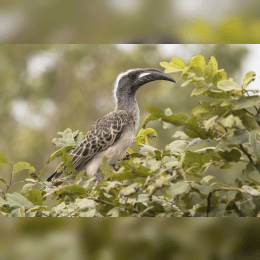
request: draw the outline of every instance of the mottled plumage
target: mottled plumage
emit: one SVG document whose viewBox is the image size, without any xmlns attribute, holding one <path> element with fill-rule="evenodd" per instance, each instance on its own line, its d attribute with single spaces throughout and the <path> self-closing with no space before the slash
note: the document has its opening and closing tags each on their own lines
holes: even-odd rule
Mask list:
<svg viewBox="0 0 260 260">
<path fill-rule="evenodd" d="M 114 84 L 113 93 L 116 103 L 116 107 L 114 111 L 102 117 L 93 124 L 83 139 L 70 153 L 74 167 L 77 171 L 86 170 L 86 174 L 89 176 L 93 176 L 98 171 L 104 156 L 109 157 L 108 163 L 112 165 L 123 156 L 132 143 L 139 125 L 139 110 L 135 96 L 139 87 L 149 82 L 156 80 L 165 80 L 175 82 L 174 79 L 167 74 L 159 70 L 153 69 L 133 69 L 119 74 Z M 46 180 L 50 181 L 54 178 L 59 178 L 62 173 L 57 171 Z"/>
<path fill-rule="evenodd" d="M 83 140 L 71 153 L 73 160 L 73 164 L 76 169 L 80 167 L 83 164 L 90 160 L 93 156 L 99 152 L 106 150 L 110 146 L 117 141 L 124 132 L 128 123 L 131 121 L 131 117 L 126 111 L 122 110 L 117 110 L 119 111 L 114 111 L 106 115 L 95 122 L 85 136 Z"/>
</svg>

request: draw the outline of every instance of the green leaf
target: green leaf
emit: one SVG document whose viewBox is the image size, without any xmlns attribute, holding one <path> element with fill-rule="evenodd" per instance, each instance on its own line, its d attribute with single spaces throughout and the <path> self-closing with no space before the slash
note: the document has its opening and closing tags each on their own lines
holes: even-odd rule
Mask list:
<svg viewBox="0 0 260 260">
<path fill-rule="evenodd" d="M 192 79 L 185 81 L 181 86 L 181 87 L 185 87 L 193 82 L 193 79 Z"/>
<path fill-rule="evenodd" d="M 11 211 L 11 217 L 25 217 L 25 208 L 23 205 L 22 207 L 14 209 Z"/>
<path fill-rule="evenodd" d="M 121 170 L 121 167 L 117 173 L 112 173 L 114 174 L 109 175 L 109 180 L 117 180 L 119 181 L 130 180 L 138 178 L 146 178 L 150 175 L 152 176 L 155 174 L 152 172 L 146 167 L 139 163 L 136 163 L 133 161 L 137 159 L 129 159 L 131 160 L 127 160 L 119 162 L 119 164 L 122 168 L 123 171 L 119 171 Z"/>
<path fill-rule="evenodd" d="M 225 99 L 229 98 L 228 94 L 226 92 L 222 91 L 218 91 L 214 90 L 211 88 L 210 89 L 204 92 L 203 95 L 211 98 L 221 99 Z"/>
<path fill-rule="evenodd" d="M 252 71 L 248 71 L 250 72 L 247 72 L 244 78 L 243 83 L 243 88 L 245 89 L 251 82 L 255 80 L 256 73 Z"/>
<path fill-rule="evenodd" d="M 158 119 L 158 117 L 154 115 L 149 115 L 144 121 L 142 125 L 142 128 L 145 128 L 148 122 L 153 121 Z"/>
<path fill-rule="evenodd" d="M 8 204 L 6 200 L 4 200 L 0 195 L 0 207 L 4 206 L 4 205 Z"/>
<path fill-rule="evenodd" d="M 240 150 L 239 152 L 237 149 L 233 149 L 230 151 L 223 151 L 225 152 L 219 151 L 218 153 L 222 158 L 230 162 L 238 162 L 240 160 L 241 156 Z"/>
<path fill-rule="evenodd" d="M 210 88 L 211 86 L 207 84 L 204 84 L 194 89 L 191 94 L 192 98 L 193 96 L 197 96 L 201 94 L 202 94 Z"/>
<path fill-rule="evenodd" d="M 214 74 L 218 71 L 218 64 L 215 58 L 215 57 L 212 56 L 208 62 L 205 68 L 204 72 L 205 82 L 208 83 L 212 82 Z"/>
<path fill-rule="evenodd" d="M 0 152 L 0 165 L 3 165 L 7 163 L 8 162 L 7 159 L 6 159 L 4 154 Z"/>
<path fill-rule="evenodd" d="M 151 114 L 157 117 L 157 119 L 158 119 L 164 116 L 164 112 L 160 109 L 152 106 L 145 106 L 145 109 Z"/>
<path fill-rule="evenodd" d="M 162 160 L 162 164 L 164 164 L 167 168 L 171 168 L 175 166 L 177 166 L 181 163 L 173 156 L 164 156 Z"/>
<path fill-rule="evenodd" d="M 86 171 L 84 170 L 82 170 L 82 171 L 78 173 L 75 179 L 74 184 L 79 184 L 80 180 L 81 182 L 82 177 Z"/>
<path fill-rule="evenodd" d="M 182 72 L 183 69 L 177 69 L 173 67 L 170 63 L 166 62 L 160 62 L 160 66 L 164 67 L 165 68 L 165 72 L 167 73 Z"/>
<path fill-rule="evenodd" d="M 154 129 L 150 128 L 146 128 L 148 129 L 141 129 L 138 134 L 135 138 L 134 142 L 136 145 L 140 145 L 144 144 L 148 145 L 148 140 L 153 139 L 151 138 L 157 137 L 157 133 Z"/>
<path fill-rule="evenodd" d="M 260 147 L 257 141 L 257 132 L 254 130 L 250 132 L 249 135 L 249 142 L 254 153 L 257 158 L 260 159 Z"/>
<path fill-rule="evenodd" d="M 191 187 L 187 182 L 183 181 L 179 181 L 179 182 L 172 184 L 168 187 L 166 191 L 167 193 L 168 194 L 174 196 L 181 194 L 186 193 L 186 192 L 191 190 Z"/>
<path fill-rule="evenodd" d="M 195 73 L 196 75 L 196 76 L 200 77 L 204 75 L 204 71 L 206 66 L 206 62 L 204 57 L 200 55 L 198 55 L 196 56 L 191 58 L 190 63 L 190 67 L 191 71 Z"/>
<path fill-rule="evenodd" d="M 173 124 L 173 125 L 180 126 L 184 125 L 187 121 L 189 117 L 185 114 L 181 113 L 176 113 L 178 114 L 173 114 L 169 116 L 166 116 L 162 117 L 162 121 Z"/>
<path fill-rule="evenodd" d="M 65 147 L 60 149 L 53 153 L 49 159 L 48 160 L 45 166 L 50 162 L 53 161 L 56 157 L 60 157 L 71 150 L 74 149 L 74 146 L 67 146 Z"/>
<path fill-rule="evenodd" d="M 75 200 L 75 204 L 79 209 L 79 211 L 84 212 L 90 209 L 95 207 L 95 201 L 92 199 L 85 198 L 81 199 L 76 198 L 78 199 Z"/>
<path fill-rule="evenodd" d="M 112 208 L 112 209 L 108 211 L 107 215 L 113 217 L 119 217 L 120 213 L 120 211 L 121 211 L 119 207 L 116 207 Z"/>
<path fill-rule="evenodd" d="M 225 127 L 232 128 L 232 127 L 234 123 L 234 117 L 232 114 L 227 117 L 220 120 L 220 123 Z"/>
<path fill-rule="evenodd" d="M 179 126 L 184 125 L 188 119 L 188 116 L 185 114 L 181 113 L 168 115 L 163 112 L 162 110 L 152 106 L 146 106 L 145 108 L 148 112 L 152 114 L 152 116 L 147 117 L 143 125 L 143 128 L 149 121 L 154 120 L 161 118 L 162 121 L 165 122 L 170 123 L 174 125 Z"/>
<path fill-rule="evenodd" d="M 200 127 L 198 123 L 198 119 L 194 116 L 192 117 L 186 122 L 185 126 L 190 130 L 196 133 L 200 138 L 204 140 L 209 138 L 209 136 L 206 131 L 206 129 Z M 186 131 L 185 133 L 188 135 L 188 134 Z"/>
<path fill-rule="evenodd" d="M 215 122 L 218 117 L 219 116 L 215 116 L 211 118 L 204 122 L 204 126 L 206 130 L 207 131 L 214 126 Z"/>
<path fill-rule="evenodd" d="M 231 128 L 235 127 L 236 128 L 241 129 L 245 129 L 245 128 L 242 123 L 242 122 L 239 117 L 234 116 L 236 117 L 234 117 L 232 114 L 227 117 L 220 120 L 220 122 L 224 127 Z"/>
<path fill-rule="evenodd" d="M 244 108 L 251 107 L 258 104 L 259 101 L 260 103 L 260 97 L 255 95 L 255 96 L 242 97 L 236 101 L 236 103 L 234 105 L 233 109 L 240 109 Z"/>
<path fill-rule="evenodd" d="M 110 165 L 107 164 L 107 163 L 109 159 L 108 157 L 103 157 L 102 164 L 100 165 L 100 169 L 104 176 L 104 180 L 107 180 L 110 175 L 114 172 L 114 168 Z"/>
<path fill-rule="evenodd" d="M 256 120 L 259 124 L 260 122 L 260 114 L 258 114 L 254 115 L 255 122 Z"/>
<path fill-rule="evenodd" d="M 241 202 L 237 201 L 236 204 L 239 204 L 240 211 L 246 216 L 251 217 L 253 216 L 254 210 L 254 205 L 252 201 L 245 201 Z"/>
<path fill-rule="evenodd" d="M 30 172 L 28 173 L 32 173 L 35 172 L 35 168 L 32 166 L 30 166 L 30 164 L 26 162 L 19 162 L 13 165 L 12 174 L 14 174 L 23 170 L 27 169 Z"/>
<path fill-rule="evenodd" d="M 196 107 L 191 111 L 191 113 L 192 117 L 194 115 L 205 113 L 209 113 L 209 110 L 203 106 L 201 105 Z"/>
<path fill-rule="evenodd" d="M 194 72 L 191 71 L 191 67 L 189 67 L 191 66 L 187 67 L 184 69 L 183 69 L 182 73 L 181 80 L 187 80 L 192 79 L 196 76 Z"/>
<path fill-rule="evenodd" d="M 4 179 L 0 177 L 0 181 L 4 183 L 6 185 L 8 185 Z"/>
<path fill-rule="evenodd" d="M 205 183 L 208 184 L 209 184 L 209 181 L 215 178 L 216 178 L 216 177 L 209 175 L 206 176 L 202 178 L 204 179 L 201 180 L 201 184 Z"/>
<path fill-rule="evenodd" d="M 190 137 L 188 136 L 183 132 L 181 131 L 176 131 L 172 137 L 175 138 L 183 139 L 187 139 Z"/>
<path fill-rule="evenodd" d="M 86 194 L 86 190 L 82 187 L 76 184 L 74 184 L 70 185 L 64 186 L 60 189 L 65 191 L 67 190 L 76 195 L 82 195 Z"/>
<path fill-rule="evenodd" d="M 226 163 L 219 168 L 221 169 L 232 169 L 233 167 L 234 166 L 228 163 Z"/>
<path fill-rule="evenodd" d="M 20 193 L 23 195 L 25 195 L 29 189 L 30 190 L 35 184 L 36 183 L 28 183 L 24 185 Z"/>
<path fill-rule="evenodd" d="M 170 150 L 172 154 L 173 153 L 181 153 L 185 151 L 189 143 L 188 141 L 182 140 L 177 140 L 170 143 L 170 144 L 166 146 L 166 150 Z"/>
<path fill-rule="evenodd" d="M 170 123 L 169 123 L 162 121 L 163 128 L 166 129 L 172 129 L 173 127 L 174 126 Z M 165 115 L 167 116 L 171 116 L 173 114 L 170 108 L 167 108 L 165 111 Z"/>
<path fill-rule="evenodd" d="M 10 205 L 12 207 L 20 207 L 24 206 L 24 207 L 29 209 L 33 207 L 34 207 L 33 203 L 32 203 L 23 196 L 18 193 L 14 192 L 16 193 L 10 194 L 6 194 L 7 199 L 7 203 L 6 204 Z"/>
<path fill-rule="evenodd" d="M 237 90 L 241 90 L 242 92 L 242 86 L 236 83 L 229 80 L 221 80 L 223 81 L 219 81 L 217 86 L 218 86 L 219 89 L 226 91 Z"/>
<path fill-rule="evenodd" d="M 74 135 L 74 139 L 77 144 L 81 142 L 84 138 L 85 136 L 83 132 L 78 133 L 75 137 Z"/>
<path fill-rule="evenodd" d="M 241 187 L 243 188 L 242 189 L 248 193 L 253 196 L 260 196 L 260 191 L 257 190 L 252 187 L 245 185 Z"/>
<path fill-rule="evenodd" d="M 177 57 L 175 57 L 171 60 L 170 65 L 177 69 L 184 69 L 186 66 L 185 62 L 181 59 Z"/>
<path fill-rule="evenodd" d="M 208 195 L 210 191 L 211 192 L 213 190 L 212 187 L 205 185 L 201 185 L 197 183 L 193 183 L 191 184 L 192 188 L 193 188 L 197 190 L 199 190 L 200 193 L 206 195 Z"/>
<path fill-rule="evenodd" d="M 214 74 L 213 79 L 213 83 L 214 87 L 216 87 L 218 82 L 222 80 L 226 80 L 227 79 L 227 75 L 225 71 L 222 69 L 220 70 L 219 70 Z"/>
<path fill-rule="evenodd" d="M 227 145 L 231 145 L 247 143 L 249 139 L 249 132 L 246 132 L 242 130 L 237 130 L 233 133 L 235 134 L 231 137 L 225 138 L 227 139 L 222 139 L 217 145 L 215 149 L 215 152 L 219 151 L 219 149 L 221 149 L 227 146 Z"/>
<path fill-rule="evenodd" d="M 232 99 L 231 99 L 224 101 L 221 105 L 221 107 L 229 106 L 234 104 L 235 102 L 236 104 L 236 100 Z"/>
<path fill-rule="evenodd" d="M 215 208 L 214 208 L 209 212 L 208 216 L 211 217 L 223 217 L 225 212 L 226 204 L 222 203 L 218 203 Z"/>
<path fill-rule="evenodd" d="M 31 189 L 33 190 L 28 190 L 27 193 L 26 198 L 27 196 L 27 199 L 35 205 L 42 206 L 42 202 L 43 200 L 42 195 L 40 191 L 35 189 Z"/>
<path fill-rule="evenodd" d="M 57 132 L 59 133 L 57 134 L 62 136 L 62 138 L 54 138 L 52 141 L 52 143 L 56 145 L 58 147 L 63 148 L 67 146 L 73 146 L 75 147 L 78 143 L 82 141 L 84 137 L 83 133 L 79 133 L 79 130 L 72 132 L 72 130 L 68 128 L 63 132 Z"/>
<path fill-rule="evenodd" d="M 243 126 L 248 130 L 253 130 L 257 128 L 257 124 L 254 118 L 250 115 L 245 112 L 247 111 L 241 110 L 236 110 L 238 111 L 234 111 L 233 114 L 239 117 L 242 121 Z"/>
<path fill-rule="evenodd" d="M 120 197 L 127 196 L 131 195 L 139 191 L 141 186 L 141 184 L 139 183 L 135 183 L 127 187 L 122 189 L 119 195 Z"/>
<path fill-rule="evenodd" d="M 194 152 L 186 151 L 185 154 L 185 158 L 183 162 L 184 167 L 188 169 L 188 168 L 193 167 L 194 169 L 194 171 L 199 171 L 203 166 L 205 164 L 211 161 L 212 160 L 212 156 L 209 152 L 207 153 L 201 153 L 201 154 Z"/>
</svg>

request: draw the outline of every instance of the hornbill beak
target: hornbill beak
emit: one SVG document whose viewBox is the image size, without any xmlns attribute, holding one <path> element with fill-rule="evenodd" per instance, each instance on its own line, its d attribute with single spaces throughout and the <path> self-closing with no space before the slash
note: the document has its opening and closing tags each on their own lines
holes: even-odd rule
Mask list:
<svg viewBox="0 0 260 260">
<path fill-rule="evenodd" d="M 144 69 L 139 75 L 137 80 L 142 84 L 140 85 L 146 84 L 146 83 L 158 80 L 162 80 L 169 81 L 176 83 L 176 81 L 168 74 L 160 70 L 156 69 L 148 68 L 149 69 Z"/>
</svg>

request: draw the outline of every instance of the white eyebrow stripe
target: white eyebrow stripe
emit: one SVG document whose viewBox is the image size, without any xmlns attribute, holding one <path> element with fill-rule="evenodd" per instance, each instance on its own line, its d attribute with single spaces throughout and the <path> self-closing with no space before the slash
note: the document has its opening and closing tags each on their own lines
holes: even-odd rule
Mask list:
<svg viewBox="0 0 260 260">
<path fill-rule="evenodd" d="M 147 75 L 152 74 L 150 73 L 143 73 L 141 74 L 140 74 L 138 78 L 140 78 Z"/>
<path fill-rule="evenodd" d="M 119 74 L 114 85 L 113 91 L 113 95 L 116 102 L 117 103 L 118 101 L 116 95 L 118 87 L 119 82 L 122 77 L 126 75 L 130 72 L 135 70 L 137 69 L 132 69 L 128 70 L 124 72 Z"/>
</svg>

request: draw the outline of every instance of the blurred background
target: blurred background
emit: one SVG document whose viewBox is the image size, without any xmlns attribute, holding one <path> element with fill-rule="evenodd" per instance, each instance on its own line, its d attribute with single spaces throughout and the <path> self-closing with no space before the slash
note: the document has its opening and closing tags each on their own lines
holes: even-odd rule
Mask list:
<svg viewBox="0 0 260 260">
<path fill-rule="evenodd" d="M 219 63 L 219 69 L 225 68 L 229 77 L 233 77 L 236 82 L 241 83 L 246 72 L 252 70 L 257 73 L 256 81 L 251 84 L 251 88 L 259 88 L 259 62 L 256 57 L 260 55 L 260 45 L 254 45 L 134 45 L 128 44 L 100 45 L 1 45 L 0 50 L 0 151 L 4 153 L 9 161 L 13 163 L 20 161 L 28 162 L 36 168 L 36 175 L 44 168 L 43 180 L 50 176 L 59 162 L 59 158 L 52 162 L 45 168 L 44 166 L 50 156 L 58 148 L 51 143 L 53 138 L 58 137 L 57 132 L 70 128 L 74 131 L 79 130 L 86 133 L 91 125 L 99 118 L 113 110 L 115 105 L 112 95 L 112 85 L 120 72 L 134 68 L 150 68 L 164 69 L 158 64 L 162 61 L 169 61 L 175 56 L 182 58 L 187 64 L 191 57 L 199 54 L 205 56 L 206 60 L 214 55 Z M 139 89 L 137 95 L 140 111 L 140 129 L 143 121 L 149 115 L 144 106 L 151 105 L 163 109 L 170 108 L 173 113 L 185 113 L 190 116 L 190 111 L 198 105 L 199 100 L 207 100 L 204 96 L 191 97 L 191 92 L 195 86 L 190 85 L 185 88 L 179 87 L 182 83 L 178 74 L 172 74 L 177 83 L 162 81 L 151 82 Z M 166 145 L 175 140 L 171 137 L 179 128 L 164 129 L 159 121 L 149 122 L 148 127 L 154 127 L 158 133 L 158 137 L 150 141 L 150 145 L 162 150 Z M 234 181 L 233 174 L 240 174 L 245 167 L 245 163 L 231 170 L 220 170 L 216 168 L 211 168 L 209 173 L 216 176 L 218 180 L 230 183 Z M 14 175 L 14 183 L 9 192 L 20 191 L 24 180 L 27 176 L 27 171 Z M 2 165 L 0 176 L 9 180 L 10 166 Z M 131 148 L 137 151 L 138 147 L 133 144 Z M 4 184 L 0 182 L 0 189 L 5 189 Z M 259 178 L 257 173 L 255 179 Z"/>
<path fill-rule="evenodd" d="M 192 218 L 158 219 L 144 218 L 140 219 L 134 218 L 102 218 L 69 219 L 65 218 L 18 219 L 1 219 L 0 226 L 0 258 L 4 260 L 48 260 L 52 259 L 63 260 L 100 259 L 104 260 L 125 259 L 145 260 L 170 259 L 185 260 L 189 259 L 200 260 L 253 260 L 260 259 L 259 241 L 260 229 L 257 219 L 250 219 Z"/>
<path fill-rule="evenodd" d="M 94 1 L 84 0 L 68 0 L 64 1 L 58 0 L 15 0 L 11 1 L 2 0 L 0 4 L 0 43 L 7 43 L 259 43 L 260 27 L 260 2 L 256 0 L 245 1 L 227 0 L 214 1 L 208 0 L 161 0 L 159 4 L 157 0 L 110 0 L 104 1 L 98 0 Z"/>
</svg>

